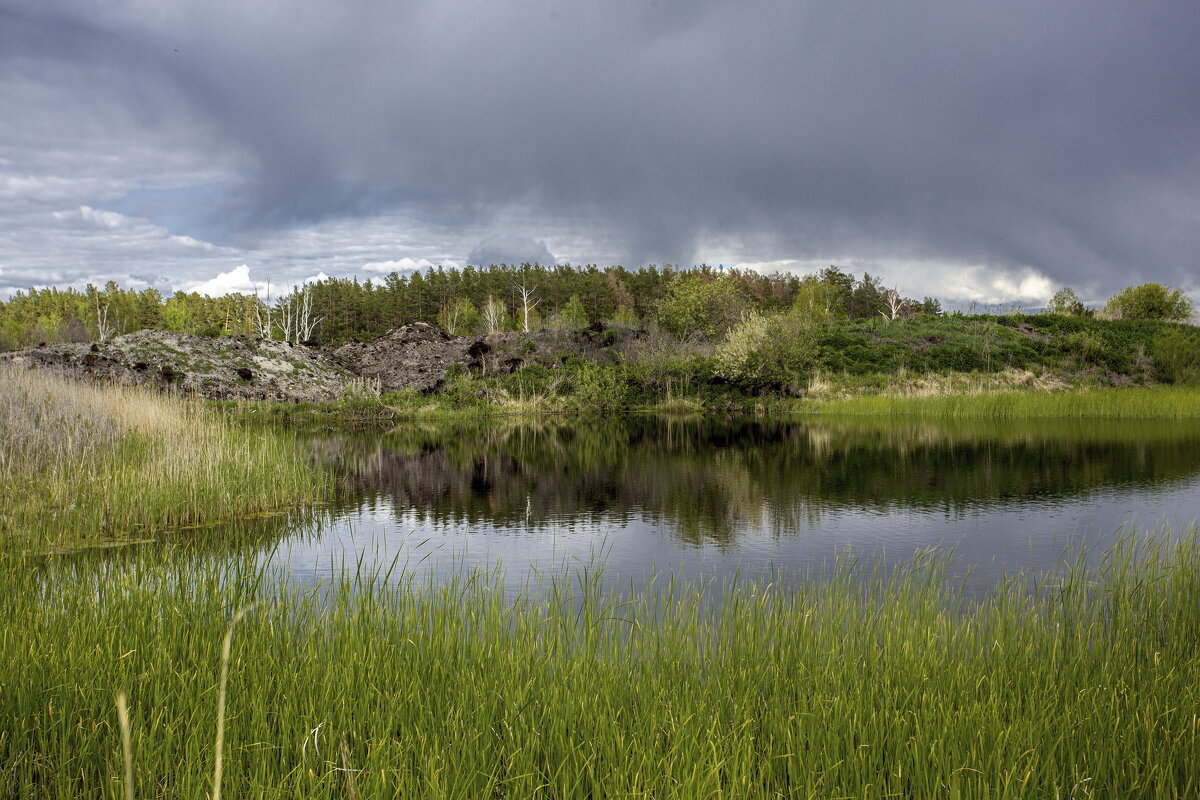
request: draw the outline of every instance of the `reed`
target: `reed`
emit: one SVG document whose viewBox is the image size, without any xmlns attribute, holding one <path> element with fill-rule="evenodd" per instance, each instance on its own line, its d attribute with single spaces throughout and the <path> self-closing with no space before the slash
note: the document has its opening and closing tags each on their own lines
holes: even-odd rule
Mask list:
<svg viewBox="0 0 1200 800">
<path fill-rule="evenodd" d="M 268 430 L 249 431 L 232 427 L 193 401 L 129 387 L 94 386 L 41 372 L 0 365 L 0 548 L 44 548 L 95 545 L 148 537 L 167 529 L 206 525 L 237 517 L 295 507 L 297 503 L 322 497 L 328 490 L 328 478 L 311 464 L 293 438 Z"/>
<path fill-rule="evenodd" d="M 506 600 L 497 574 L 472 574 L 435 588 L 385 571 L 335 573 L 319 587 L 297 587 L 258 566 L 252 555 L 220 560 L 156 548 L 88 561 L 10 557 L 0 560 L 0 607 L 5 621 L 0 659 L 0 783 L 11 797 L 123 796 L 125 753 L 131 753 L 138 797 L 201 797 L 211 790 L 215 760 L 223 753 L 223 791 L 226 796 L 475 798 L 480 797 L 1061 797 L 1179 798 L 1200 793 L 1200 531 L 1126 537 L 1103 555 L 1075 559 L 1056 575 L 1007 581 L 985 597 L 967 598 L 948 575 L 946 556 L 927 552 L 891 572 L 862 561 L 842 561 L 825 577 L 787 581 L 772 573 L 721 584 L 664 579 L 636 592 L 614 593 L 593 569 L 553 579 Z M 123 747 L 112 699 L 126 690 L 131 744 Z M 254 602 L 224 658 L 231 616 Z M 224 720 L 223 751 L 214 751 L 213 734 Z"/>
<path fill-rule="evenodd" d="M 957 417 L 977 417 L 999 419 L 1036 418 L 1174 419 L 1200 419 L 1200 387 L 1151 387 L 1053 391 L 1007 391 L 925 396 L 877 395 L 808 401 L 796 405 L 794 409 L 803 414 L 821 414 L 952 418 Z"/>
</svg>

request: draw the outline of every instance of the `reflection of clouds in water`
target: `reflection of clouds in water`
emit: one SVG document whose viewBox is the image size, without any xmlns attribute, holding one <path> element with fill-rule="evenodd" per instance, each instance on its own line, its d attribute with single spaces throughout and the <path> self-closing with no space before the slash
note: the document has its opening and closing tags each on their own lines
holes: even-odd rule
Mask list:
<svg viewBox="0 0 1200 800">
<path fill-rule="evenodd" d="M 440 583 L 459 575 L 500 570 L 510 596 L 542 576 L 569 576 L 581 568 L 603 564 L 608 578 L 618 587 L 638 586 L 658 573 L 694 579 L 781 570 L 785 579 L 795 580 L 828 567 L 838 555 L 881 558 L 890 564 L 905 560 L 924 548 L 945 548 L 956 553 L 955 574 L 970 572 L 973 587 L 993 585 L 1005 572 L 1050 570 L 1059 566 L 1063 551 L 1085 544 L 1099 548 L 1118 535 L 1116 520 L 1132 519 L 1143 528 L 1164 521 L 1163 507 L 1175 509 L 1174 524 L 1200 516 L 1200 478 L 1170 490 L 1150 492 L 1128 489 L 1097 492 L 1087 498 L 1071 498 L 1008 508 L 977 508 L 954 514 L 932 511 L 843 508 L 829 510 L 818 524 L 780 536 L 769 527 L 773 511 L 763 508 L 757 527 L 747 524 L 732 543 L 689 540 L 664 516 L 649 517 L 636 512 L 623 525 L 601 517 L 565 519 L 533 526 L 493 526 L 438 519 L 411 510 L 387 517 L 363 508 L 347 512 L 319 536 L 285 543 L 276 555 L 300 582 L 320 581 L 344 565 L 373 564 L 384 570 L 396 563 L 396 575 L 407 574 L 418 582 Z"/>
<path fill-rule="evenodd" d="M 1059 537 L 1108 534 L 1132 513 L 1151 521 L 1168 511 L 1188 519 L 1199 513 L 1200 429 L 1196 425 L 1034 422 L 1009 424 L 836 422 L 788 424 L 746 420 L 659 420 L 647 417 L 616 420 L 427 426 L 375 437 L 337 436 L 316 441 L 315 447 L 337 465 L 350 498 L 344 532 L 327 535 L 325 547 L 358 546 L 365 539 L 386 541 L 386 552 L 429 562 L 452 555 L 479 566 L 498 561 L 549 568 L 560 558 L 582 559 L 603 545 L 609 563 L 641 572 L 653 564 L 672 569 L 681 562 L 724 568 L 741 563 L 790 565 L 818 561 L 844 545 L 905 555 L 922 546 L 955 545 L 975 562 L 1017 564 Z"/>
</svg>

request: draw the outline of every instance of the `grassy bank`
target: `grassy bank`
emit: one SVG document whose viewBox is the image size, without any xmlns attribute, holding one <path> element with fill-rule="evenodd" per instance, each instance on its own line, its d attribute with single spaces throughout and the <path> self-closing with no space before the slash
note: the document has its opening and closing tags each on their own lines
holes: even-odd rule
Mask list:
<svg viewBox="0 0 1200 800">
<path fill-rule="evenodd" d="M 93 386 L 43 373 L 0 365 L 0 548 L 86 546 L 151 536 L 163 530 L 206 525 L 254 514 L 286 509 L 300 502 L 320 498 L 326 492 L 327 478 L 313 466 L 291 439 L 274 432 L 234 429 L 196 403 L 144 389 Z"/>
<path fill-rule="evenodd" d="M 798 412 L 879 417 L 913 417 L 938 418 L 977 417 L 999 419 L 1040 418 L 1165 419 L 1200 419 L 1200 387 L 1155 386 L 1150 387 L 1044 391 L 1029 390 L 920 396 L 884 394 L 811 401 L 797 406 Z"/>
<path fill-rule="evenodd" d="M 874 417 L 1029 419 L 1146 419 L 1179 420 L 1200 419 L 1200 386 L 1071 387 L 1059 382 L 1022 381 L 1013 375 L 985 376 L 963 375 L 892 376 L 889 387 L 837 381 L 817 375 L 811 395 L 804 398 L 712 392 L 705 396 L 677 396 L 644 403 L 592 404 L 575 398 L 513 397 L 501 394 L 483 395 L 467 402 L 453 395 L 396 393 L 335 403 L 301 404 L 237 401 L 208 404 L 226 419 L 259 426 L 292 426 L 304 428 L 342 429 L 347 427 L 386 428 L 413 421 L 474 421 L 510 417 L 593 417 L 627 413 L 664 414 L 711 413 L 785 418 L 813 415 L 834 415 Z"/>
<path fill-rule="evenodd" d="M 149 552 L 89 563 L 0 561 L 0 600 L 6 621 L 0 667 L 0 780 L 13 797 L 121 796 L 125 763 L 116 709 L 118 691 L 128 694 L 132 779 L 137 796 L 200 797 L 212 792 L 222 644 L 233 611 L 255 603 L 233 634 L 221 755 L 226 796 L 475 798 L 480 797 L 1186 797 L 1200 791 L 1200 605 L 1200 533 L 1191 529 L 1180 541 L 1127 539 L 1089 567 L 1074 566 L 1036 590 L 1015 581 L 982 600 L 965 600 L 945 577 L 946 559 L 927 555 L 890 574 L 845 563 L 830 577 L 783 586 L 766 578 L 725 586 L 661 583 L 619 603 L 601 593 L 594 574 L 550 584 L 512 604 L 486 575 L 427 590 L 363 575 L 336 577 L 323 593 L 293 589 L 241 559 L 220 568 L 203 559 Z"/>
</svg>

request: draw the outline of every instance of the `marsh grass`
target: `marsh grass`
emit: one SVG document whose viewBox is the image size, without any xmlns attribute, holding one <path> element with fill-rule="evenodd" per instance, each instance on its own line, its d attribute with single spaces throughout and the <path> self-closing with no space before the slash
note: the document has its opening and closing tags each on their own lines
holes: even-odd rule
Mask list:
<svg viewBox="0 0 1200 800">
<path fill-rule="evenodd" d="M 795 406 L 800 413 L 851 415 L 927 417 L 932 418 L 978 417 L 1000 419 L 1027 418 L 1165 419 L 1200 419 L 1200 387 L 1157 386 L 1153 387 L 1050 391 L 966 391 L 954 394 L 885 394 L 806 401 Z"/>
<path fill-rule="evenodd" d="M 1200 535 L 1194 528 L 1181 535 L 1126 536 L 1111 549 L 1036 580 L 1015 577 L 982 598 L 964 596 L 943 554 L 924 553 L 894 571 L 863 561 L 842 561 L 825 577 L 783 582 L 773 573 L 724 583 L 660 580 L 636 591 L 613 595 L 593 569 L 546 581 L 514 600 L 504 598 L 498 574 L 470 574 L 436 588 L 354 566 L 317 588 L 290 586 L 282 574 L 264 573 L 250 555 L 223 562 L 170 551 L 138 551 L 104 561 L 8 558 L 0 562 L 0 600 L 6 621 L 0 667 L 0 787 L 15 797 L 122 796 L 126 752 L 130 752 L 138 797 L 202 797 L 212 789 L 222 665 L 228 668 L 223 741 L 223 793 L 230 797 L 842 797 L 1190 797 L 1200 791 Z M 131 746 L 123 748 L 113 698 L 127 691 Z M 250 602 L 258 604 L 230 636 L 230 619 Z"/>
<path fill-rule="evenodd" d="M 268 430 L 246 431 L 227 425 L 196 403 L 144 389 L 93 386 L 40 372 L 0 366 L 0 548 L 92 545 L 151 536 L 165 530 L 205 524 L 286 508 L 324 496 L 329 479 L 311 464 L 291 438 Z"/>
</svg>

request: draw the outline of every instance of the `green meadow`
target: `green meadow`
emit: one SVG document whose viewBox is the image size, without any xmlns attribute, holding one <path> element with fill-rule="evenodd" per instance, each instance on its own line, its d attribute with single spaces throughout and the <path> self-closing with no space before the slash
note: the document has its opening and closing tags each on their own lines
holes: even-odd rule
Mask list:
<svg viewBox="0 0 1200 800">
<path fill-rule="evenodd" d="M 171 547 L 124 550 L 116 558 L 6 557 L 0 562 L 0 602 L 7 620 L 0 663 L 0 782 L 9 796 L 46 797 L 550 797 L 845 797 L 1190 797 L 1200 791 L 1200 533 L 1194 527 L 1178 535 L 1125 536 L 1111 549 L 1039 578 L 1013 578 L 981 598 L 965 596 L 944 555 L 925 553 L 890 571 L 866 561 L 843 560 L 821 577 L 787 581 L 768 573 L 722 583 L 660 581 L 626 593 L 605 592 L 602 572 L 585 564 L 506 599 L 497 573 L 468 575 L 434 588 L 384 569 L 335 572 L 319 587 L 298 588 L 248 555 L 213 559 Z M 127 706 L 128 746 L 123 746 L 117 697 Z"/>
</svg>

